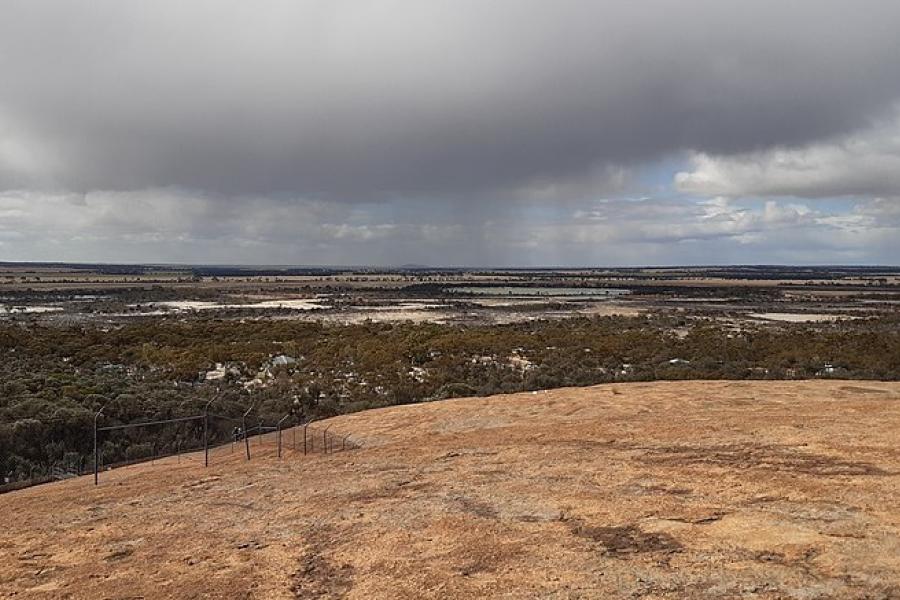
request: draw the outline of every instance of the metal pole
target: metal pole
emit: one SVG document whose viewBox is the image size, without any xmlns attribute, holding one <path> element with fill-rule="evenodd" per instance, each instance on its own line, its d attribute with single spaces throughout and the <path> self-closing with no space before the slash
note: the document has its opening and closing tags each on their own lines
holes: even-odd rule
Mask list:
<svg viewBox="0 0 900 600">
<path fill-rule="evenodd" d="M 213 398 L 207 402 L 204 408 L 204 430 L 203 434 L 204 448 L 204 466 L 208 468 L 209 460 L 208 430 L 208 410 L 212 402 L 217 398 Z"/>
<path fill-rule="evenodd" d="M 98 471 L 99 467 L 98 450 L 98 443 L 97 420 L 99 413 L 97 413 L 94 420 L 93 437 L 94 466 L 94 481 L 95 487 L 99 482 Z"/>
<path fill-rule="evenodd" d="M 329 424 L 323 431 L 323 453 L 327 454 L 328 452 L 327 435 L 328 429 L 333 425 Z"/>
<path fill-rule="evenodd" d="M 245 443 L 246 455 L 248 462 L 250 459 L 250 448 L 248 434 L 246 426 L 246 418 L 248 414 L 252 411 L 253 407 L 252 404 L 243 415 L 242 418 L 242 422 L 244 439 Z"/>
<path fill-rule="evenodd" d="M 315 437 L 308 437 L 308 426 L 319 419 L 312 417 L 303 425 L 304 445 L 304 456 L 309 452 L 314 451 L 314 447 Z"/>
<path fill-rule="evenodd" d="M 246 455 L 248 462 L 250 459 L 250 453 L 249 440 L 247 435 L 246 420 L 242 418 L 242 429 L 245 443 Z"/>
<path fill-rule="evenodd" d="M 292 428 L 292 449 L 296 452 L 296 431 L 297 427 L 300 423 L 300 418 L 302 407 L 298 397 L 295 394 L 290 412 L 290 413 L 294 418 L 294 425 Z"/>
<path fill-rule="evenodd" d="M 282 429 L 281 431 L 282 424 L 291 414 L 287 414 L 279 420 L 276 426 L 276 430 L 277 432 L 276 436 L 277 442 L 277 454 L 278 458 L 282 458 Z"/>
<path fill-rule="evenodd" d="M 106 405 L 104 403 L 95 415 L 94 420 L 93 443 L 94 441 L 94 481 L 95 487 L 99 482 L 99 464 L 98 441 L 98 420 L 100 415 L 102 414 Z"/>
</svg>

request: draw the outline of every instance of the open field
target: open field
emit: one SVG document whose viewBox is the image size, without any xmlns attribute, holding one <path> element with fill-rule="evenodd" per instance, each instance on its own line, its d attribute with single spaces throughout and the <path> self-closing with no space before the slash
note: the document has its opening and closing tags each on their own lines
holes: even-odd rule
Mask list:
<svg viewBox="0 0 900 600">
<path fill-rule="evenodd" d="M 98 489 L 87 476 L 0 496 L 4 525 L 0 546 L 0 598 L 445 598 L 449 597 L 568 598 L 898 598 L 900 590 L 900 383 L 801 380 L 797 382 L 679 382 L 619 384 L 394 407 L 333 418 L 332 431 L 354 435 L 364 448 L 326 456 L 258 455 L 249 463 L 221 449 L 207 470 L 197 455 L 106 473 Z"/>
<path fill-rule="evenodd" d="M 341 323 L 414 321 L 447 324 L 498 324 L 599 315 L 675 314 L 693 318 L 715 317 L 737 323 L 755 320 L 754 313 L 786 313 L 787 319 L 804 320 L 811 313 L 830 319 L 877 316 L 895 311 L 900 298 L 900 269 L 893 267 L 692 267 L 593 269 L 497 269 L 411 268 L 245 267 L 166 265 L 83 265 L 0 263 L 0 320 L 22 320 L 53 324 L 115 324 L 139 318 L 184 318 L 200 316 L 222 318 L 270 318 Z"/>
</svg>

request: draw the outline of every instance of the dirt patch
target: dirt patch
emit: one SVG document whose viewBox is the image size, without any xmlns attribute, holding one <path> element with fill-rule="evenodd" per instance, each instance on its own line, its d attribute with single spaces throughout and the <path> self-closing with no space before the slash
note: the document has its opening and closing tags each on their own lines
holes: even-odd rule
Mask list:
<svg viewBox="0 0 900 600">
<path fill-rule="evenodd" d="M 602 552 L 607 555 L 619 558 L 625 558 L 632 554 L 655 552 L 664 553 L 671 553 L 680 551 L 683 547 L 681 543 L 668 533 L 647 532 L 632 524 L 620 526 L 590 526 L 579 523 L 572 526 L 572 533 L 578 537 L 588 539 L 599 544 Z"/>
<path fill-rule="evenodd" d="M 851 460 L 820 454 L 805 452 L 789 446 L 738 444 L 725 444 L 721 445 L 699 446 L 681 445 L 648 449 L 650 455 L 642 458 L 646 462 L 654 464 L 687 465 L 712 465 L 742 469 L 753 468 L 774 471 L 824 476 L 846 475 L 851 476 L 884 476 L 893 474 L 868 462 Z"/>
<path fill-rule="evenodd" d="M 457 496 L 451 498 L 451 502 L 456 505 L 464 512 L 475 515 L 482 518 L 495 520 L 499 518 L 499 513 L 492 505 L 466 496 Z"/>
<path fill-rule="evenodd" d="M 114 561 L 122 559 L 132 555 L 134 553 L 134 549 L 130 547 L 122 547 L 124 548 L 113 549 L 110 553 L 106 555 L 105 560 L 110 561 Z"/>
<path fill-rule="evenodd" d="M 329 527 L 321 527 L 311 536 L 300 560 L 300 566 L 293 578 L 292 590 L 296 598 L 337 599 L 346 597 L 353 588 L 354 568 L 348 563 L 339 563 L 328 556 L 329 544 L 334 538 L 334 530 Z"/>
<path fill-rule="evenodd" d="M 857 394 L 876 394 L 881 395 L 890 393 L 886 390 L 882 389 L 865 387 L 857 386 L 840 386 L 839 391 Z"/>
<path fill-rule="evenodd" d="M 657 483 L 632 483 L 621 488 L 622 493 L 635 496 L 654 495 L 688 496 L 692 493 L 691 489 Z"/>
<path fill-rule="evenodd" d="M 353 569 L 351 565 L 346 563 L 338 566 L 319 555 L 314 553 L 309 553 L 302 560 L 301 567 L 296 574 L 293 590 L 297 598 L 346 598 L 353 586 Z"/>
</svg>

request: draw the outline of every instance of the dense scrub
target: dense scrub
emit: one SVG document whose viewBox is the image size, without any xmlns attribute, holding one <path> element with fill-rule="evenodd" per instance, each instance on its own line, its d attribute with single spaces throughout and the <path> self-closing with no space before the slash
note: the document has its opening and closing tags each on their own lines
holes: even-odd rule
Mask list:
<svg viewBox="0 0 900 600">
<path fill-rule="evenodd" d="M 160 319 L 103 328 L 92 326 L 67 328 L 9 324 L 0 328 L 0 478 L 17 479 L 40 475 L 54 462 L 86 456 L 92 447 L 91 430 L 94 413 L 104 404 L 104 425 L 198 414 L 208 399 L 216 398 L 212 411 L 235 419 L 252 403 L 254 419 L 271 423 L 299 404 L 301 418 L 453 396 L 477 395 L 616 381 L 664 379 L 849 377 L 891 380 L 900 377 L 900 316 L 826 324 L 736 327 L 709 320 L 684 321 L 671 317 L 610 317 L 520 323 L 503 326 L 457 326 L 426 324 L 380 324 L 336 325 L 279 320 Z M 101 441 L 106 462 L 163 454 L 200 443 L 201 422 L 193 422 L 107 436 Z M 214 440 L 227 439 L 235 422 L 220 419 L 212 421 Z M 228 369 L 224 378 L 207 382 L 203 375 L 218 363 Z M 283 354 L 297 360 L 285 366 L 271 359 Z"/>
</svg>

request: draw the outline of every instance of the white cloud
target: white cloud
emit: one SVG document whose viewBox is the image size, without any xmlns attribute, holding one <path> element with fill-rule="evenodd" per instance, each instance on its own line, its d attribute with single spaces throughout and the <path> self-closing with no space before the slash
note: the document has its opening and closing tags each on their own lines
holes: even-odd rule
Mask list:
<svg viewBox="0 0 900 600">
<path fill-rule="evenodd" d="M 624 256 L 644 256 L 631 264 L 644 264 L 649 261 L 661 264 L 743 262 L 807 262 L 820 263 L 859 262 L 895 263 L 900 239 L 900 217 L 887 224 L 882 213 L 887 205 L 876 202 L 855 205 L 847 201 L 836 210 L 829 211 L 799 202 L 739 202 L 723 197 L 693 203 L 677 200 L 608 201 L 576 211 L 569 222 L 536 226 L 522 231 L 503 231 L 496 233 L 509 243 L 518 241 L 539 248 L 551 248 L 560 255 L 570 257 L 567 264 L 593 264 L 587 260 L 577 260 L 578 256 L 604 257 L 614 265 L 629 262 Z"/>
<path fill-rule="evenodd" d="M 776 201 L 740 201 L 721 196 L 701 201 L 609 198 L 572 205 L 516 204 L 499 211 L 497 205 L 469 206 L 464 219 L 451 208 L 439 218 L 417 206 L 414 200 L 365 205 L 349 205 L 305 199 L 231 198 L 227 201 L 173 188 L 130 192 L 96 192 L 83 195 L 0 192 L 0 242 L 5 260 L 67 260 L 71 261 L 302 264 L 392 264 L 415 263 L 439 265 L 586 265 L 781 262 L 895 262 L 900 254 L 900 207 L 894 198 L 847 201 L 827 209 L 822 203 Z"/>
<path fill-rule="evenodd" d="M 844 196 L 900 195 L 900 107 L 898 115 L 866 129 L 832 139 L 794 148 L 778 148 L 729 156 L 696 152 L 691 158 L 691 170 L 675 174 L 675 185 L 682 192 L 699 195 L 740 197 L 755 196 L 793 196 L 807 198 L 820 198 Z"/>
<path fill-rule="evenodd" d="M 409 252 L 410 245 L 455 243 L 461 233 L 460 226 L 390 221 L 390 215 L 378 215 L 359 207 L 306 199 L 277 199 L 262 197 L 218 198 L 195 192 L 170 188 L 123 192 L 103 191 L 83 195 L 62 193 L 52 194 L 23 191 L 0 192 L 0 241 L 6 243 L 4 260 L 60 260 L 81 261 L 254 263 L 329 264 L 359 264 L 391 262 L 391 248 Z"/>
</svg>

